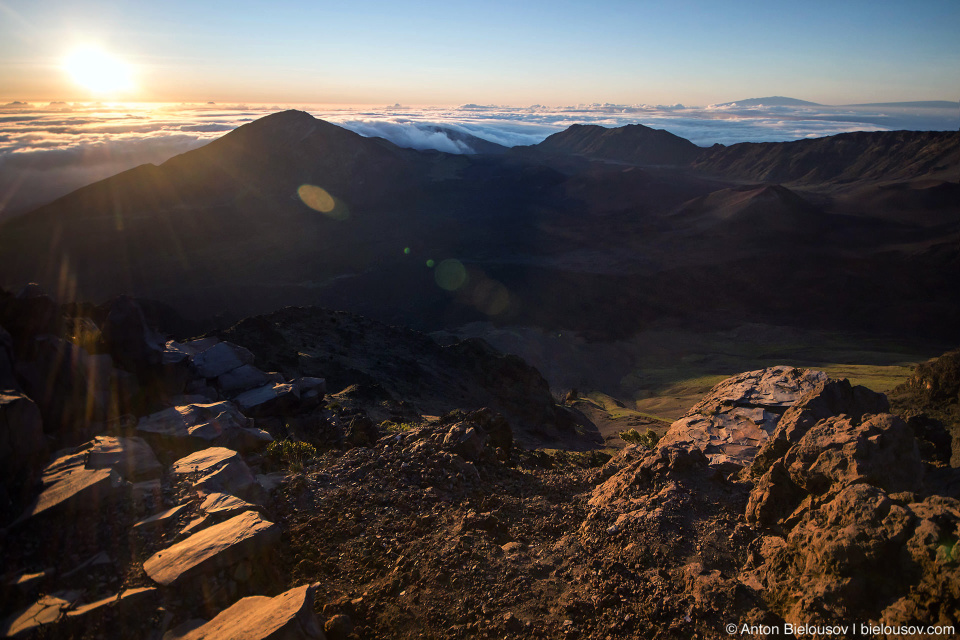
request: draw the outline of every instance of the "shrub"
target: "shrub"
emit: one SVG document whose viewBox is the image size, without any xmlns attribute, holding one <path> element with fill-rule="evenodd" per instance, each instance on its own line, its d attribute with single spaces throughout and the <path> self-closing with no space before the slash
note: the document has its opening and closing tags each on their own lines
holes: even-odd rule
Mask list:
<svg viewBox="0 0 960 640">
<path fill-rule="evenodd" d="M 310 444 L 302 441 L 282 440 L 271 442 L 266 449 L 266 456 L 275 463 L 287 466 L 291 470 L 297 472 L 301 471 L 306 463 L 317 456 L 316 448 Z"/>
<path fill-rule="evenodd" d="M 645 433 L 641 434 L 635 429 L 631 428 L 618 434 L 621 439 L 628 443 L 641 445 L 648 449 L 653 449 L 661 438 L 652 429 L 648 429 Z"/>
</svg>

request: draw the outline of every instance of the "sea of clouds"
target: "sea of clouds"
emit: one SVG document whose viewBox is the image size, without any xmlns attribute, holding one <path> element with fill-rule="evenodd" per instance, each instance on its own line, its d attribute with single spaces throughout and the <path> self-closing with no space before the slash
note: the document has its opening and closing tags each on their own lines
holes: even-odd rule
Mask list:
<svg viewBox="0 0 960 640">
<path fill-rule="evenodd" d="M 379 136 L 405 147 L 457 153 L 475 153 L 470 136 L 506 146 L 535 144 L 575 123 L 613 127 L 636 123 L 667 130 L 701 145 L 798 140 L 855 131 L 899 130 L 957 130 L 960 126 L 958 105 L 900 107 L 888 106 L 779 106 L 723 104 L 704 107 L 594 104 L 565 107 L 514 107 L 469 104 L 456 107 L 333 107 L 318 105 L 119 104 L 11 103 L 0 105 L 0 218 L 10 217 L 47 203 L 80 187 L 145 163 L 158 164 L 173 156 L 198 147 L 247 122 L 282 109 L 297 108 L 366 136 Z"/>
</svg>

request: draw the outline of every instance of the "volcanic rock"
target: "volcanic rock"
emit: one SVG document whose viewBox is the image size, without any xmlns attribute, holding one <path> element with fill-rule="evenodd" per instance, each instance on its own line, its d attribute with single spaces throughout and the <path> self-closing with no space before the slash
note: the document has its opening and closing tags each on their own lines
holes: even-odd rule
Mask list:
<svg viewBox="0 0 960 640">
<path fill-rule="evenodd" d="M 42 420 L 39 410 L 32 400 L 21 393 L 12 391 L 0 391 L 0 486 L 18 494 L 20 489 L 32 485 L 46 457 L 46 443 L 44 438 Z"/>
<path fill-rule="evenodd" d="M 712 464 L 729 462 L 741 466 L 750 464 L 762 446 L 770 437 L 784 413 L 808 392 L 827 380 L 826 374 L 816 371 L 780 366 L 740 374 L 723 381 L 714 387 L 709 394 L 672 425 L 658 445 L 662 447 L 677 444 L 691 444 L 703 450 Z"/>
<path fill-rule="evenodd" d="M 12 616 L 0 624 L 0 631 L 6 637 L 15 637 L 40 627 L 56 623 L 70 606 L 80 598 L 82 592 L 76 591 L 59 591 L 43 597 L 25 610 Z"/>
<path fill-rule="evenodd" d="M 128 438 L 105 436 L 99 436 L 94 439 L 93 445 L 89 452 L 86 466 L 90 469 L 113 469 L 123 478 L 131 482 L 145 480 L 158 477 L 162 474 L 163 468 L 150 446 L 143 439 L 134 437 Z"/>
<path fill-rule="evenodd" d="M 205 493 L 226 493 L 242 497 L 259 496 L 259 487 L 254 476 L 240 455 L 235 451 L 221 447 L 213 447 L 192 454 L 176 461 L 172 467 L 173 475 L 181 477 L 189 476 L 192 485 Z"/>
<path fill-rule="evenodd" d="M 220 342 L 200 351 L 192 357 L 192 363 L 201 377 L 208 378 L 217 378 L 246 364 L 251 364 L 255 358 L 252 353 L 240 346 L 227 342 Z"/>
<path fill-rule="evenodd" d="M 164 586 L 177 586 L 188 582 L 201 575 L 235 566 L 243 560 L 253 558 L 261 559 L 270 553 L 273 546 L 279 541 L 280 531 L 278 527 L 251 510 L 222 523 L 205 529 L 174 545 L 155 554 L 144 562 L 144 570 L 151 579 Z"/>
<path fill-rule="evenodd" d="M 233 403 L 226 401 L 208 404 L 191 404 L 172 407 L 139 419 L 137 430 L 142 436 L 155 438 L 167 445 L 180 450 L 193 450 L 206 447 L 212 444 L 226 446 L 245 451 L 259 448 L 272 441 L 272 437 L 264 431 L 254 427 L 252 421 L 241 413 Z"/>
<path fill-rule="evenodd" d="M 325 636 L 313 610 L 314 588 L 307 584 L 290 590 L 272 598 L 257 596 L 243 598 L 205 624 L 182 636 L 177 636 L 182 640 L 269 640 L 275 638 L 295 640 L 324 640 Z"/>
<path fill-rule="evenodd" d="M 86 452 L 84 448 L 59 452 L 53 461 L 45 467 L 41 479 L 42 485 L 40 493 L 31 506 L 27 508 L 15 524 L 22 522 L 32 517 L 49 513 L 57 513 L 70 518 L 78 518 L 81 513 L 94 513 L 103 509 L 121 495 L 120 490 L 124 483 L 119 474 L 111 469 L 89 469 L 85 468 Z"/>
<path fill-rule="evenodd" d="M 814 424 L 821 420 L 835 416 L 845 415 L 854 422 L 859 422 L 864 415 L 889 412 L 889 403 L 884 395 L 870 390 L 862 386 L 852 386 L 846 379 L 838 380 L 823 379 L 818 381 L 814 387 L 805 393 L 795 405 L 786 411 L 769 438 L 762 446 L 750 467 L 750 473 L 755 477 L 761 476 L 775 460 L 783 456 L 791 445 L 799 441 Z"/>
<path fill-rule="evenodd" d="M 129 296 L 119 296 L 111 305 L 106 319 L 101 329 L 102 339 L 108 351 L 116 361 L 129 371 L 140 371 L 161 364 L 164 348 L 164 338 L 148 326 L 142 310 L 135 300 Z"/>
</svg>

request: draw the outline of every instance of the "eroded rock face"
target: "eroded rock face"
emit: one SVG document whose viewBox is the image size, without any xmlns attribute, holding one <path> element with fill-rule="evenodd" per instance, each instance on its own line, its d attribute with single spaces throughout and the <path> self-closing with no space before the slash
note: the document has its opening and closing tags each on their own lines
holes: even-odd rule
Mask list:
<svg viewBox="0 0 960 640">
<path fill-rule="evenodd" d="M 773 433 L 782 415 L 808 392 L 828 379 L 823 372 L 780 366 L 740 374 L 723 381 L 714 387 L 708 395 L 672 425 L 660 442 L 660 446 L 679 444 L 692 444 L 706 454 L 711 464 L 732 463 L 742 466 L 750 464 L 760 449 Z"/>
<path fill-rule="evenodd" d="M 143 567 L 148 576 L 157 583 L 166 586 L 182 585 L 199 576 L 234 566 L 246 559 L 268 556 L 275 543 L 279 542 L 280 530 L 276 525 L 264 519 L 256 512 L 247 511 L 220 524 L 209 527 L 166 549 L 155 554 L 145 561 Z"/>
<path fill-rule="evenodd" d="M 785 603 L 784 618 L 796 624 L 813 624 L 852 618 L 891 621 L 906 624 L 930 624 L 951 620 L 945 610 L 956 611 L 960 598 L 960 584 L 953 549 L 960 532 L 960 501 L 942 496 L 918 497 L 924 486 L 924 469 L 912 430 L 899 417 L 883 414 L 859 420 L 845 416 L 827 418 L 816 423 L 760 478 L 750 496 L 746 516 L 769 533 L 757 542 L 743 579 L 764 591 L 769 601 Z"/>
<path fill-rule="evenodd" d="M 853 483 L 870 483 L 890 493 L 919 490 L 922 484 L 923 468 L 916 442 L 911 430 L 899 417 L 885 414 L 871 417 L 862 423 L 847 417 L 833 417 L 819 422 L 758 480 L 747 508 L 747 519 L 765 526 L 771 526 L 791 512 L 807 495 L 816 498 Z"/>
<path fill-rule="evenodd" d="M 793 406 L 785 412 L 768 440 L 764 443 L 751 465 L 750 473 L 755 477 L 759 477 L 768 470 L 773 461 L 783 456 L 792 444 L 796 443 L 806 434 L 808 430 L 820 421 L 834 416 L 845 415 L 856 425 L 865 415 L 887 413 L 890 407 L 885 395 L 872 391 L 862 386 L 853 386 L 845 379 L 840 380 L 821 380 Z"/>
</svg>

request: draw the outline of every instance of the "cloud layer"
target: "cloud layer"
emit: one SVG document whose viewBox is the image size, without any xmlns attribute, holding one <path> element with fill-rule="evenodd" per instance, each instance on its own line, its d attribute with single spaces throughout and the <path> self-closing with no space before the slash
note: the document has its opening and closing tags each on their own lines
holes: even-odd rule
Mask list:
<svg viewBox="0 0 960 640">
<path fill-rule="evenodd" d="M 453 108 L 409 108 L 398 105 L 374 109 L 336 108 L 308 105 L 115 105 L 54 103 L 43 105 L 15 102 L 0 106 L 0 218 L 22 213 L 90 183 L 144 163 L 158 164 L 169 158 L 202 145 L 251 120 L 285 108 L 299 108 L 365 136 L 380 136 L 404 147 L 439 150 L 450 153 L 475 153 L 469 135 L 505 146 L 536 144 L 551 134 L 578 123 L 613 127 L 636 123 L 667 130 L 700 145 L 796 140 L 856 131 L 909 129 L 916 130 L 956 130 L 960 124 L 957 108 L 870 106 L 848 107 L 813 106 L 715 105 L 704 107 L 596 104 L 565 107 L 532 106 L 523 108 L 468 104 Z"/>
</svg>

